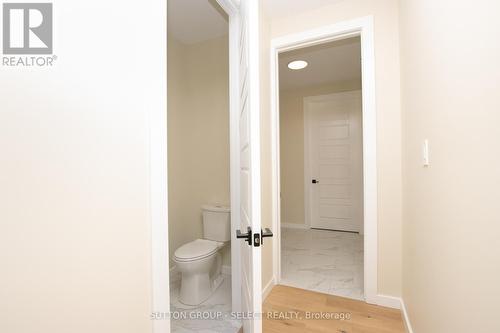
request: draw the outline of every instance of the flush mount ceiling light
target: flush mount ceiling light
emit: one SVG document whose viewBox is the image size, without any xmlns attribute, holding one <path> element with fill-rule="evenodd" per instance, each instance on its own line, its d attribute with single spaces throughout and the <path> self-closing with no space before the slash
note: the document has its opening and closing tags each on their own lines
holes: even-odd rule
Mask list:
<svg viewBox="0 0 500 333">
<path fill-rule="evenodd" d="M 288 64 L 288 68 L 292 70 L 299 70 L 304 68 L 308 66 L 308 64 L 306 61 L 300 60 L 295 60 L 297 61 L 293 61 L 289 63 Z"/>
</svg>

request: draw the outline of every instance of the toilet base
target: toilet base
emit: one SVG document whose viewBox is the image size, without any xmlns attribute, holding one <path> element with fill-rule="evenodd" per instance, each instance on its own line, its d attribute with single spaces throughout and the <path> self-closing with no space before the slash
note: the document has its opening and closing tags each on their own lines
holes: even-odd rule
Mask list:
<svg viewBox="0 0 500 333">
<path fill-rule="evenodd" d="M 199 305 L 206 301 L 220 286 L 224 280 L 224 276 L 221 274 L 211 282 L 208 274 L 204 274 L 202 275 L 182 276 L 180 292 L 179 298 L 179 302 L 186 305 L 194 306 Z"/>
<path fill-rule="evenodd" d="M 218 274 L 220 275 L 215 279 L 214 280 L 212 284 L 212 293 L 216 291 L 220 286 L 223 282 L 224 280 L 224 276 L 222 274 Z"/>
<path fill-rule="evenodd" d="M 181 282 L 181 286 L 179 298 L 180 302 L 186 305 L 195 306 L 200 304 L 207 300 L 223 282 L 224 278 L 221 272 L 221 265 L 222 261 L 220 250 L 215 255 L 202 259 L 196 262 L 186 263 L 177 262 L 179 269 L 182 273 Z"/>
</svg>

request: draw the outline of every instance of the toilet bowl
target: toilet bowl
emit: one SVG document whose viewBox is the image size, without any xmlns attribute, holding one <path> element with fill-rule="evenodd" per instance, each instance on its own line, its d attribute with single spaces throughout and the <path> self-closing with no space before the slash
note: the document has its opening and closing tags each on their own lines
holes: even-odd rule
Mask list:
<svg viewBox="0 0 500 333">
<path fill-rule="evenodd" d="M 223 276 L 221 273 L 222 261 L 221 250 L 230 239 L 230 229 L 229 208 L 220 206 L 207 206 L 202 206 L 203 214 L 203 239 L 197 239 L 180 246 L 174 253 L 173 260 L 176 264 L 178 270 L 181 274 L 181 287 L 179 297 L 180 302 L 187 305 L 198 305 L 207 300 L 220 285 L 223 281 Z"/>
<path fill-rule="evenodd" d="M 179 298 L 180 302 L 187 305 L 199 305 L 211 296 L 214 291 L 219 287 L 223 280 L 221 273 L 222 260 L 221 259 L 221 250 L 225 243 L 202 239 L 198 239 L 189 243 L 185 244 L 176 250 L 173 259 L 182 275 L 181 280 L 181 286 Z"/>
</svg>

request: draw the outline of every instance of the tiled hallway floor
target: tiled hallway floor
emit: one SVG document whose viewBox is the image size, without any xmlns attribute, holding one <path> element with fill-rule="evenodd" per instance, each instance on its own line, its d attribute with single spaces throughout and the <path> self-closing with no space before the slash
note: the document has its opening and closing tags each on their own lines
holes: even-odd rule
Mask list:
<svg viewBox="0 0 500 333">
<path fill-rule="evenodd" d="M 363 300 L 363 236 L 358 234 L 322 230 L 281 228 L 281 284 L 324 293 L 356 299 Z"/>
</svg>

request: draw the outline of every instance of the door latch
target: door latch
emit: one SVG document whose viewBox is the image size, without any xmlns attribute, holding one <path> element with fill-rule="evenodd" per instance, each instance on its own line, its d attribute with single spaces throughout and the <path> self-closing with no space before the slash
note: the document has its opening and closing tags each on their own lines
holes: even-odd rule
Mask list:
<svg viewBox="0 0 500 333">
<path fill-rule="evenodd" d="M 260 233 L 254 233 L 253 236 L 253 245 L 256 247 L 260 247 L 264 242 L 264 238 L 269 237 L 273 237 L 273 233 L 272 232 L 269 228 L 265 228 L 263 232 L 262 228 Z M 239 239 L 244 239 L 248 244 L 248 245 L 252 246 L 252 231 L 251 227 L 247 227 L 247 232 L 242 234 L 240 230 L 236 230 L 236 237 Z"/>
<path fill-rule="evenodd" d="M 255 233 L 254 236 L 254 246 L 257 247 L 258 247 L 264 243 L 264 238 L 269 237 L 273 237 L 273 233 L 272 232 L 269 228 L 265 228 L 265 231 L 262 231 L 262 228 L 260 233 Z"/>
<path fill-rule="evenodd" d="M 236 230 L 236 235 L 237 239 L 245 239 L 245 240 L 248 244 L 250 247 L 252 244 L 252 230 L 250 226 L 247 227 L 247 232 L 242 234 L 240 230 Z"/>
<path fill-rule="evenodd" d="M 254 236 L 254 247 L 259 247 L 261 243 L 261 238 L 260 240 L 261 235 L 259 233 L 255 233 Z"/>
</svg>

